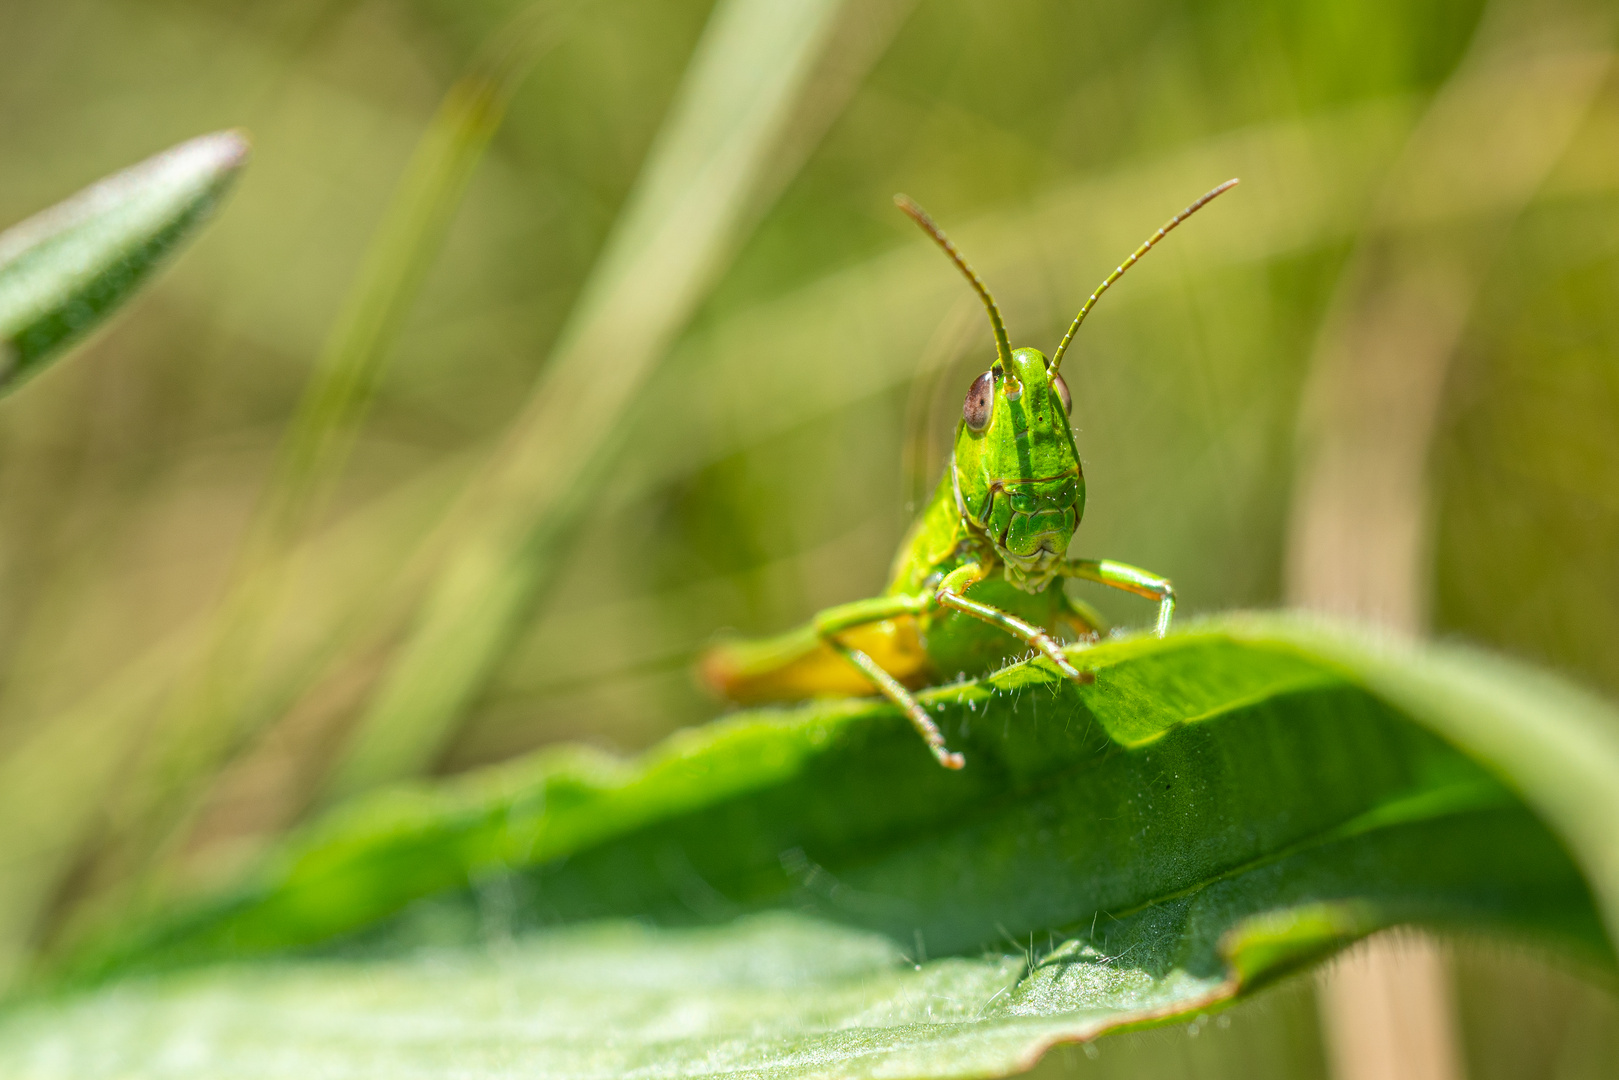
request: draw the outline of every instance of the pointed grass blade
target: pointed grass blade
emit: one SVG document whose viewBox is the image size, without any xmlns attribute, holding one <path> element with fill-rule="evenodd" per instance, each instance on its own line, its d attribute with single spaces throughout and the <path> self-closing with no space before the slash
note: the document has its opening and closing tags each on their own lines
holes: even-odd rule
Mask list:
<svg viewBox="0 0 1619 1080">
<path fill-rule="evenodd" d="M 114 313 L 152 274 L 172 252 L 207 220 L 249 158 L 249 144 L 242 132 L 224 131 L 195 138 L 94 184 L 74 196 L 0 233 L 0 392 L 14 388 Z"/>
</svg>

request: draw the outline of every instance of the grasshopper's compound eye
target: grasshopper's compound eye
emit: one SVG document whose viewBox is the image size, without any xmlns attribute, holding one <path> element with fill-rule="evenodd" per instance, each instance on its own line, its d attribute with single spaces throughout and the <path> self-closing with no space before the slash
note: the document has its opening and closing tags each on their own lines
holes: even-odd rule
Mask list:
<svg viewBox="0 0 1619 1080">
<path fill-rule="evenodd" d="M 991 418 L 994 394 L 994 380 L 992 372 L 985 372 L 973 382 L 965 398 L 963 409 L 963 417 L 969 429 L 977 432 L 985 429 Z"/>
<path fill-rule="evenodd" d="M 1051 383 L 1062 405 L 1065 415 L 1071 415 L 1072 408 L 1070 391 L 1060 373 L 1052 377 Z"/>
</svg>

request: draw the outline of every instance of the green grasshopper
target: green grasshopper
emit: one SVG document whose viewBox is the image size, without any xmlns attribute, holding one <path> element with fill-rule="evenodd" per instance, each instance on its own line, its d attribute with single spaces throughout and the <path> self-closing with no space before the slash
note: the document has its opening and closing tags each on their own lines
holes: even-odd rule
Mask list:
<svg viewBox="0 0 1619 1080">
<path fill-rule="evenodd" d="M 1078 577 L 1159 601 L 1156 634 L 1168 630 L 1176 599 L 1170 580 L 1120 562 L 1065 557 L 1084 510 L 1085 484 L 1070 424 L 1071 396 L 1059 368 L 1070 342 L 1099 297 L 1166 234 L 1236 182 L 1235 178 L 1211 190 L 1167 222 L 1115 269 L 1086 300 L 1049 361 L 1035 348 L 1012 349 L 998 307 L 984 284 L 934 221 L 905 195 L 894 200 L 942 248 L 978 294 L 988 313 L 996 345 L 996 362 L 968 388 L 950 462 L 927 505 L 899 549 L 884 594 L 823 610 L 808 625 L 777 638 L 723 643 L 705 653 L 699 668 L 710 686 L 737 703 L 796 700 L 825 695 L 862 695 L 874 688 L 904 711 L 941 765 L 959 770 L 965 758 L 946 747 L 945 738 L 910 690 L 939 682 L 948 673 L 982 675 L 1026 649 L 1036 650 L 1068 678 L 1085 683 L 1094 677 L 1071 663 L 1056 636 L 1066 630 L 1080 640 L 1095 641 L 1105 628 L 1095 611 L 1067 596 L 1060 579 Z"/>
</svg>

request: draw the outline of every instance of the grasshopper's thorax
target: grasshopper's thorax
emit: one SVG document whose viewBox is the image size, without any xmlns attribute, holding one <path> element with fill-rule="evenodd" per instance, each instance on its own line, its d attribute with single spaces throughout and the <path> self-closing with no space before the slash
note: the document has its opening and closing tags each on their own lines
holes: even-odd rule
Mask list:
<svg viewBox="0 0 1619 1080">
<path fill-rule="evenodd" d="M 1006 580 L 1030 593 L 1042 591 L 1054 578 L 1084 511 L 1085 486 L 1065 406 L 1047 373 L 1047 359 L 1036 349 L 1017 349 L 1007 370 L 998 362 L 992 370 L 993 399 L 987 424 L 975 431 L 965 418 L 957 428 L 952 470 L 958 511 L 972 529 L 982 534 L 1005 566 Z"/>
</svg>

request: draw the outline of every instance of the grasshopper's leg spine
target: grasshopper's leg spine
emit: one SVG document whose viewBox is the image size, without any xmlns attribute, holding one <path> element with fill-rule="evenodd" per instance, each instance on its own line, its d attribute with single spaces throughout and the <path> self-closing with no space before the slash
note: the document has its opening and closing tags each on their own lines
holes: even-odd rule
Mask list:
<svg viewBox="0 0 1619 1080">
<path fill-rule="evenodd" d="M 1171 582 L 1167 579 L 1138 568 L 1110 560 L 1073 559 L 1064 563 L 1060 571 L 1064 576 L 1093 581 L 1160 602 L 1155 634 L 1161 638 L 1167 633 L 1175 606 L 1175 594 Z"/>
</svg>

